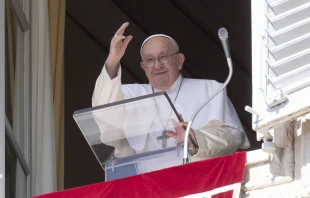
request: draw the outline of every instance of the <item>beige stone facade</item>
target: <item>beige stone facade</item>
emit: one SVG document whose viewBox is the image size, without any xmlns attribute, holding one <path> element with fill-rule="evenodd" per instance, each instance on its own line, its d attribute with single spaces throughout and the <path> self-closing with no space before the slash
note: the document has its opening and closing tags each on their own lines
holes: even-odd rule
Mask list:
<svg viewBox="0 0 310 198">
<path fill-rule="evenodd" d="M 297 197 L 297 198 L 304 197 L 310 197 L 310 113 L 291 122 L 287 122 L 279 126 L 270 132 L 274 138 L 273 141 L 276 145 L 276 152 L 271 154 L 264 152 L 261 150 L 249 151 L 247 154 L 247 161 L 245 173 L 241 191 L 240 197 L 258 197 L 262 198 L 269 197 L 282 197 L 286 198 Z"/>
</svg>

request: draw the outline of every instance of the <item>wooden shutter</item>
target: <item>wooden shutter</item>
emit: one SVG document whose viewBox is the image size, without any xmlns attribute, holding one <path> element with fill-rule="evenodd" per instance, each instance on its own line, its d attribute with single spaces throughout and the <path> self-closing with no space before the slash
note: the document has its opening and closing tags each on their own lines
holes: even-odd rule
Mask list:
<svg viewBox="0 0 310 198">
<path fill-rule="evenodd" d="M 253 101 L 253 108 L 260 116 L 253 114 L 253 129 L 257 131 L 272 128 L 282 123 L 293 119 L 310 111 L 310 14 L 310 0 L 252 0 L 252 69 Z"/>
</svg>

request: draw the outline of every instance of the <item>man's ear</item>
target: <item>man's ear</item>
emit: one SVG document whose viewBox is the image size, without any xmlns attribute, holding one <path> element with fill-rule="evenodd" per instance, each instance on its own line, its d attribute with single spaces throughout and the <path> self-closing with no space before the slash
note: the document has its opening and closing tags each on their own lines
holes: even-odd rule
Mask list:
<svg viewBox="0 0 310 198">
<path fill-rule="evenodd" d="M 183 66 L 185 59 L 185 58 L 184 54 L 180 53 L 176 55 L 178 55 L 178 69 L 181 70 Z"/>
<path fill-rule="evenodd" d="M 142 62 L 141 60 L 140 64 L 141 68 L 145 71 L 145 67 Z"/>
</svg>

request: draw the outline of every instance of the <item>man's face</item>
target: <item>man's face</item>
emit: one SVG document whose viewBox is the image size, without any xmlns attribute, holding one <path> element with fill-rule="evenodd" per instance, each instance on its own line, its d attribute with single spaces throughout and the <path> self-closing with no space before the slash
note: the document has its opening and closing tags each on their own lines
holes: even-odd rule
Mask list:
<svg viewBox="0 0 310 198">
<path fill-rule="evenodd" d="M 165 90 L 171 87 L 177 78 L 179 73 L 182 68 L 184 60 L 184 55 L 180 53 L 172 55 L 169 62 L 164 64 L 156 60 L 154 66 L 148 68 L 142 61 L 140 64 L 147 76 L 152 87 L 157 88 L 155 89 Z M 162 56 L 168 56 L 177 52 L 168 38 L 162 37 L 154 37 L 147 41 L 144 46 L 142 52 L 142 59 L 145 60 L 152 59 L 156 59 Z"/>
</svg>

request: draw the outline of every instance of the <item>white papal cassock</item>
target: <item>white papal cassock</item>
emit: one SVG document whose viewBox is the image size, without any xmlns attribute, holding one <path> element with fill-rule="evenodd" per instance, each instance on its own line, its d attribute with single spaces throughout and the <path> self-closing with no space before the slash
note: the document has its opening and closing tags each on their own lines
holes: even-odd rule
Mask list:
<svg viewBox="0 0 310 198">
<path fill-rule="evenodd" d="M 219 94 L 200 111 L 193 123 L 192 127 L 199 145 L 199 149 L 197 153 L 191 157 L 191 161 L 215 157 L 230 154 L 236 152 L 239 148 L 245 149 L 251 146 L 232 104 L 227 96 L 226 89 Z M 166 91 L 171 101 L 175 101 L 174 105 L 177 110 L 183 117 L 185 121 L 189 121 L 195 110 L 211 95 L 223 85 L 213 80 L 201 80 L 184 78 L 180 75 L 170 89 Z M 150 84 L 133 84 L 121 85 L 121 67 L 119 67 L 118 75 L 113 79 L 110 78 L 104 66 L 100 75 L 97 79 L 92 99 L 92 105 L 96 106 L 154 93 Z M 118 130 L 119 136 L 127 137 L 127 141 L 122 139 L 118 142 L 107 142 L 109 134 L 105 133 L 104 126 L 100 126 L 100 121 L 97 120 L 101 133 L 101 141 L 116 148 L 115 156 L 122 156 L 140 153 L 163 148 L 160 140 L 157 140 L 158 135 L 144 133 L 154 126 L 149 125 L 135 130 L 126 130 L 124 125 L 124 130 Z M 182 160 L 174 155 L 164 157 L 140 166 L 140 172 L 146 172 L 171 166 L 181 164 Z M 142 111 L 152 111 L 148 108 L 136 108 L 136 115 L 132 115 L 132 118 L 139 119 L 152 119 L 152 113 Z M 139 133 L 139 130 L 146 135 L 135 138 L 131 138 L 133 133 Z M 168 147 L 175 143 L 174 138 L 170 138 L 166 141 Z M 141 115 L 148 115 L 147 117 L 139 116 L 141 112 Z M 155 93 L 162 90 L 155 89 Z M 123 151 L 119 148 L 127 148 Z"/>
</svg>

